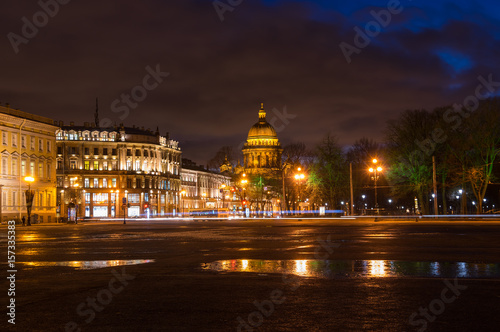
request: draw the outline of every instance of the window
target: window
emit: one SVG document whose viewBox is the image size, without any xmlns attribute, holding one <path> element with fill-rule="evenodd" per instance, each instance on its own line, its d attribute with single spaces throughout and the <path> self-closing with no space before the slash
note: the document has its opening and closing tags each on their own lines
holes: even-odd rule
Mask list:
<svg viewBox="0 0 500 332">
<path fill-rule="evenodd" d="M 103 161 L 103 170 L 108 170 L 108 162 L 107 161 Z"/>
<path fill-rule="evenodd" d="M 2 160 L 2 174 L 7 175 L 8 175 L 8 161 L 7 157 L 3 157 Z"/>
<path fill-rule="evenodd" d="M 112 181 L 112 187 L 115 188 L 116 188 L 116 178 L 113 178 Z"/>
<path fill-rule="evenodd" d="M 41 180 L 43 177 L 43 163 L 39 163 L 38 168 L 38 176 Z"/>
<path fill-rule="evenodd" d="M 36 162 L 32 161 L 30 163 L 30 175 L 33 176 L 35 175 L 35 163 Z"/>
<path fill-rule="evenodd" d="M 108 155 L 108 149 L 107 148 L 103 148 L 103 155 Z"/>
<path fill-rule="evenodd" d="M 127 156 L 132 156 L 131 149 L 127 149 Z"/>
<path fill-rule="evenodd" d="M 103 188 L 107 188 L 108 187 L 107 178 L 103 178 L 102 182 L 103 180 Z"/>
<path fill-rule="evenodd" d="M 89 188 L 90 187 L 90 183 L 89 178 L 85 178 L 84 181 L 84 186 L 85 188 Z"/>
<path fill-rule="evenodd" d="M 94 203 L 103 204 L 107 204 L 108 202 L 108 194 L 106 193 L 93 193 L 93 199 Z"/>
<path fill-rule="evenodd" d="M 24 134 L 21 138 L 21 144 L 22 148 L 26 148 L 26 137 Z"/>
<path fill-rule="evenodd" d="M 112 161 L 111 164 L 111 170 L 117 170 L 117 161 Z"/>
<path fill-rule="evenodd" d="M 144 195 L 144 199 L 147 203 L 149 200 L 149 193 L 145 193 Z"/>
<path fill-rule="evenodd" d="M 12 169 L 11 171 L 12 175 L 18 175 L 18 160 L 17 158 L 13 158 L 12 161 Z"/>
<path fill-rule="evenodd" d="M 8 145 L 8 143 L 7 132 L 2 132 L 2 144 L 4 145 Z"/>
<path fill-rule="evenodd" d="M 70 163 L 70 169 L 74 170 L 75 169 L 76 169 L 77 164 L 76 160 L 71 160 Z"/>
<path fill-rule="evenodd" d="M 141 151 L 138 149 L 136 149 L 135 153 L 136 157 L 140 157 L 141 155 Z"/>
<path fill-rule="evenodd" d="M 62 147 L 57 147 L 57 154 L 62 154 Z"/>
<path fill-rule="evenodd" d="M 12 193 L 12 204 L 15 209 L 17 206 L 16 197 L 17 199 L 17 193 L 18 192 L 14 191 Z"/>
<path fill-rule="evenodd" d="M 86 170 L 90 170 L 90 161 L 86 160 L 85 162 L 84 160 L 84 169 Z"/>
<path fill-rule="evenodd" d="M 12 136 L 12 145 L 13 147 L 17 147 L 17 135 L 15 134 L 10 135 Z"/>
<path fill-rule="evenodd" d="M 48 163 L 47 166 L 47 178 L 50 179 L 51 177 L 51 167 L 52 169 L 51 163 Z"/>
<path fill-rule="evenodd" d="M 47 152 L 51 152 L 51 142 L 47 140 Z"/>
<path fill-rule="evenodd" d="M 140 170 L 140 160 L 136 160 L 135 163 L 135 170 L 138 171 Z"/>
<path fill-rule="evenodd" d="M 94 148 L 94 155 L 99 155 L 99 148 Z"/>
<path fill-rule="evenodd" d="M 31 137 L 30 142 L 30 148 L 31 150 L 35 150 L 35 137 Z"/>
<path fill-rule="evenodd" d="M 131 203 L 140 203 L 140 195 L 138 194 L 128 194 L 128 202 Z"/>
<path fill-rule="evenodd" d="M 99 170 L 99 161 L 94 161 L 93 164 L 93 169 L 95 170 Z"/>
<path fill-rule="evenodd" d="M 21 176 L 24 176 L 22 177 L 26 176 L 26 162 L 27 161 L 23 160 L 21 162 Z"/>
<path fill-rule="evenodd" d="M 47 201 L 46 205 L 49 207 L 51 207 L 52 200 L 52 196 L 51 193 L 48 193 L 47 196 Z"/>
<path fill-rule="evenodd" d="M 87 147 L 84 148 L 84 153 L 85 155 L 89 155 L 89 148 Z"/>
<path fill-rule="evenodd" d="M 85 203 L 90 203 L 90 193 L 85 193 Z"/>
<path fill-rule="evenodd" d="M 63 185 L 63 177 L 57 177 L 57 185 L 58 187 L 62 187 Z"/>
<path fill-rule="evenodd" d="M 98 178 L 94 178 L 94 188 L 98 188 L 99 186 L 99 179 Z"/>
<path fill-rule="evenodd" d="M 116 156 L 117 154 L 117 149 L 112 149 L 112 155 Z"/>
<path fill-rule="evenodd" d="M 131 161 L 132 160 L 127 160 L 126 163 L 127 167 L 126 167 L 128 171 L 131 171 L 132 170 Z"/>
<path fill-rule="evenodd" d="M 38 140 L 39 150 L 41 153 L 43 150 L 43 141 L 44 140 L 40 139 Z"/>
<path fill-rule="evenodd" d="M 57 160 L 57 169 L 59 170 L 63 168 L 62 160 Z"/>
</svg>

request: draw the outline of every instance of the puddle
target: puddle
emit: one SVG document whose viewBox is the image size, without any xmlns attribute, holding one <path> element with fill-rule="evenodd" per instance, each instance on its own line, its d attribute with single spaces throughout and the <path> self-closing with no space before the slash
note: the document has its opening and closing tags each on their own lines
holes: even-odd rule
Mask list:
<svg viewBox="0 0 500 332">
<path fill-rule="evenodd" d="M 111 267 L 126 265 L 135 265 L 142 264 L 151 263 L 155 261 L 154 259 L 138 259 L 136 260 L 106 260 L 84 261 L 56 261 L 52 262 L 48 261 L 28 262 L 18 262 L 18 264 L 22 264 L 29 267 L 38 267 L 61 266 L 72 267 L 76 269 L 88 270 L 93 269 L 97 269 Z"/>
<path fill-rule="evenodd" d="M 202 264 L 202 269 L 223 272 L 250 272 L 262 274 L 268 273 L 293 274 L 306 277 L 327 278 L 357 278 L 372 277 L 381 278 L 394 277 L 398 278 L 403 277 L 457 278 L 500 278 L 500 264 L 496 263 L 491 264 L 481 263 L 451 262 L 428 262 L 406 261 L 372 260 L 356 260 L 348 261 L 326 260 L 241 260 L 225 260 Z"/>
</svg>

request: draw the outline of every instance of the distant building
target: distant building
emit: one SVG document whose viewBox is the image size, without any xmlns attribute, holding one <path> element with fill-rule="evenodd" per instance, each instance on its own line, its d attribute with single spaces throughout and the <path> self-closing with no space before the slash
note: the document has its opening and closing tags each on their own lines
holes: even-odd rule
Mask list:
<svg viewBox="0 0 500 332">
<path fill-rule="evenodd" d="M 75 126 L 72 122 L 68 127 L 61 123 L 56 135 L 57 141 L 57 176 L 58 204 L 60 208 L 60 217 L 73 219 L 84 217 L 91 218 L 126 217 L 158 217 L 176 215 L 179 207 L 181 150 L 177 141 L 170 139 L 168 133 L 164 136 L 160 135 L 158 128 L 155 132 L 143 128 L 122 126 L 100 129 L 97 115 L 96 122 L 92 124 L 86 123 L 82 126 Z"/>
<path fill-rule="evenodd" d="M 186 213 L 198 210 L 207 209 L 221 209 L 226 208 L 232 211 L 233 207 L 233 195 L 231 191 L 231 177 L 229 176 L 208 171 L 203 167 L 197 165 L 189 159 L 182 159 L 181 180 L 182 180 L 181 187 L 182 192 L 181 211 Z"/>
<path fill-rule="evenodd" d="M 263 103 L 259 112 L 259 121 L 252 126 L 248 134 L 247 142 L 245 144 L 242 150 L 244 158 L 243 166 L 245 173 L 252 174 L 269 174 L 281 172 L 281 158 L 283 150 L 277 136 L 277 134 L 273 126 L 266 121 L 266 114 Z"/>
<path fill-rule="evenodd" d="M 33 221 L 49 222 L 55 221 L 56 211 L 56 190 L 55 186 L 56 176 L 56 156 L 55 152 L 56 144 L 55 133 L 58 128 L 51 119 L 13 109 L 6 105 L 6 107 L 0 106 L 0 165 L 0 220 L 21 219 L 22 216 L 26 216 L 26 205 L 25 192 L 28 188 L 28 184 L 23 179 L 27 176 L 32 176 L 35 180 L 30 186 L 34 193 L 32 211 Z"/>
</svg>

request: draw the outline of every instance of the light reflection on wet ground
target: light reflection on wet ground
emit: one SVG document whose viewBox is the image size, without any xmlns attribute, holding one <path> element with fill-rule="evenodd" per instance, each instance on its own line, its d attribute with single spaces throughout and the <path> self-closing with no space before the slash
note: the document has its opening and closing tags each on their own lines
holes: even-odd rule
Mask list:
<svg viewBox="0 0 500 332">
<path fill-rule="evenodd" d="M 389 277 L 396 278 L 410 277 L 437 278 L 500 278 L 500 264 L 496 263 L 491 264 L 481 263 L 451 262 L 427 262 L 405 261 L 373 260 L 358 260 L 346 261 L 324 260 L 225 260 L 202 264 L 202 269 L 223 272 L 285 273 L 307 277 L 328 278 L 358 278 L 368 277 L 385 278 Z"/>
<path fill-rule="evenodd" d="M 135 260 L 105 260 L 83 261 L 48 261 L 26 262 L 19 262 L 16 264 L 22 264 L 29 267 L 46 267 L 59 266 L 72 267 L 76 269 L 80 269 L 84 270 L 105 268 L 110 267 L 126 265 L 135 265 L 142 264 L 151 263 L 155 261 L 154 259 L 137 259 Z"/>
</svg>

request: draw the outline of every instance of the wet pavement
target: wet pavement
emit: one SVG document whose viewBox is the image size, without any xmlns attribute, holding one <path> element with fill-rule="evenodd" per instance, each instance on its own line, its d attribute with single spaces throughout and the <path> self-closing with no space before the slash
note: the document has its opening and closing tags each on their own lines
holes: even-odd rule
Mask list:
<svg viewBox="0 0 500 332">
<path fill-rule="evenodd" d="M 182 331 L 475 331 L 497 331 L 500 321 L 500 222 L 448 221 L 429 222 L 354 220 L 304 220 L 164 221 L 131 221 L 124 225 L 120 223 L 84 223 L 76 225 L 39 225 L 16 228 L 16 327 L 8 326 L 6 318 L 0 323 L 0 330 L 25 331 Z M 1 226 L 1 248 L 6 253 L 6 226 Z M 5 278 L 0 287 L 9 288 Z M 7 270 L 6 262 L 0 262 L 1 267 Z"/>
</svg>

